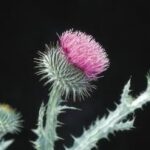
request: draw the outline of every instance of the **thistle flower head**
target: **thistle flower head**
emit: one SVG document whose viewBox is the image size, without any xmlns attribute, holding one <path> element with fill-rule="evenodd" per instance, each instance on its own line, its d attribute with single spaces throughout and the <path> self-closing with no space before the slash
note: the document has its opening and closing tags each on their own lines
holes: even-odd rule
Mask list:
<svg viewBox="0 0 150 150">
<path fill-rule="evenodd" d="M 107 55 L 105 51 L 100 44 L 93 39 L 93 37 L 84 33 L 79 31 L 74 31 L 70 30 L 65 32 L 60 36 L 60 42 L 61 50 L 63 51 L 69 62 L 81 69 L 86 75 L 89 79 L 95 79 L 98 75 L 99 74 L 106 70 L 109 65 L 109 61 L 107 57 Z"/>
<path fill-rule="evenodd" d="M 4 135 L 8 133 L 12 133 L 17 132 L 20 130 L 21 124 L 22 121 L 20 120 L 21 116 L 19 112 L 18 114 L 10 105 L 6 104 L 0 104 L 0 135 Z"/>
<path fill-rule="evenodd" d="M 66 99 L 69 95 L 73 96 L 74 101 L 76 97 L 76 96 L 80 96 L 77 98 L 83 98 L 83 96 L 88 96 L 90 91 L 95 87 L 91 82 L 92 80 L 96 80 L 98 75 L 99 74 L 103 72 L 108 67 L 109 61 L 107 57 L 107 55 L 101 45 L 99 44 L 90 36 L 78 31 L 74 32 L 73 33 L 72 30 L 64 32 L 61 36 L 60 36 L 58 45 L 56 46 L 50 46 L 46 45 L 46 50 L 44 53 L 40 52 L 40 57 L 36 59 L 37 65 L 39 69 L 38 74 L 42 74 L 43 75 L 42 79 L 48 78 L 46 79 L 48 79 L 46 83 L 44 84 L 51 83 L 52 83 L 60 89 L 62 95 L 66 95 L 65 96 Z"/>
</svg>

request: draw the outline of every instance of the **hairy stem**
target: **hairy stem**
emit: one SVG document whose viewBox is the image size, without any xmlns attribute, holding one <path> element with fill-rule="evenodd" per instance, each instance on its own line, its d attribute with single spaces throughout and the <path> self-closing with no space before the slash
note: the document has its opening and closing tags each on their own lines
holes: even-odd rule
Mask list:
<svg viewBox="0 0 150 150">
<path fill-rule="evenodd" d="M 50 93 L 49 98 L 48 105 L 47 103 L 46 117 L 45 132 L 47 134 L 46 149 L 48 145 L 49 149 L 50 150 L 54 150 L 54 144 L 55 142 L 58 138 L 56 131 L 56 127 L 58 126 L 57 115 L 58 117 L 58 110 L 57 110 L 59 103 L 60 97 L 60 93 L 59 88 L 55 85 L 53 85 L 53 87 Z"/>
</svg>

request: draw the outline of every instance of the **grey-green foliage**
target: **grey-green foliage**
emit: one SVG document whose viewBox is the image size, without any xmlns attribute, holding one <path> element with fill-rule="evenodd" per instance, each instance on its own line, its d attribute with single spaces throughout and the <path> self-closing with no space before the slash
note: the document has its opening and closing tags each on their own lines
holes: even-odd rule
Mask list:
<svg viewBox="0 0 150 150">
<path fill-rule="evenodd" d="M 54 144 L 56 140 L 62 139 L 57 135 L 56 130 L 56 128 L 61 126 L 62 123 L 57 120 L 58 115 L 61 113 L 65 112 L 66 109 L 77 109 L 73 107 L 69 107 L 65 105 L 62 105 L 62 101 L 60 98 L 60 92 L 58 87 L 56 86 L 54 86 L 51 92 L 49 100 L 47 106 L 44 106 L 43 102 L 40 108 L 37 126 L 37 129 L 34 129 L 33 131 L 38 137 L 38 139 L 34 142 L 33 142 L 35 149 L 40 150 L 53 150 L 54 148 Z M 45 120 L 44 121 L 44 116 L 47 119 Z M 45 125 L 44 123 L 45 121 Z"/>
<path fill-rule="evenodd" d="M 129 130 L 133 128 L 133 126 L 135 118 L 128 120 L 128 115 L 133 113 L 136 109 L 142 108 L 143 105 L 150 101 L 150 76 L 147 76 L 148 85 L 147 86 L 146 90 L 139 95 L 139 96 L 135 98 L 130 95 L 130 79 L 128 82 L 125 86 L 123 90 L 119 104 L 116 104 L 116 109 L 113 111 L 109 111 L 109 112 L 108 116 L 105 116 L 101 119 L 97 118 L 95 122 L 94 123 L 90 125 L 88 129 L 84 129 L 83 133 L 80 137 L 76 137 L 72 136 L 74 140 L 72 147 L 66 148 L 68 147 L 64 147 L 65 150 L 90 150 L 95 147 L 97 147 L 96 144 L 100 139 L 107 138 L 108 140 L 108 136 L 111 132 L 112 135 L 116 131 L 120 131 Z M 49 108 L 53 107 L 52 110 L 54 112 L 51 112 L 47 111 L 47 115 L 52 116 L 50 117 L 55 118 L 53 123 L 49 124 L 48 123 L 49 129 L 47 130 L 46 131 L 44 127 L 43 129 L 43 118 L 45 110 L 45 108 L 42 103 L 42 105 L 40 111 L 38 123 L 38 129 L 36 130 L 36 134 L 37 134 L 39 138 L 38 139 L 35 143 L 36 147 L 37 150 L 54 150 L 54 142 L 59 139 L 56 132 L 56 127 L 58 126 L 59 122 L 57 121 L 57 117 L 61 112 L 64 108 L 70 108 L 67 106 L 61 106 L 61 102 L 63 102 L 59 99 L 57 99 L 57 105 L 53 105 L 49 104 L 48 106 Z M 48 139 L 49 143 L 49 147 L 46 142 Z M 56 88 L 55 91 L 57 90 Z"/>
<path fill-rule="evenodd" d="M 42 80 L 46 78 L 47 78 L 47 82 L 44 84 L 50 83 L 52 84 L 48 102 L 47 106 L 45 108 L 42 104 L 39 115 L 40 124 L 38 122 L 38 126 L 37 129 L 33 130 L 38 136 L 38 139 L 34 142 L 34 147 L 39 150 L 45 150 L 48 148 L 51 150 L 55 149 L 54 148 L 54 143 L 60 138 L 57 134 L 56 132 L 56 128 L 61 125 L 57 118 L 59 114 L 65 111 L 65 109 L 74 109 L 76 108 L 69 107 L 61 104 L 62 100 L 61 99 L 62 94 L 63 96 L 64 94 L 66 99 L 71 93 L 74 100 L 78 95 L 78 97 L 82 97 L 86 95 L 89 95 L 89 91 L 94 87 L 87 78 L 80 70 L 76 68 L 71 64 L 69 64 L 64 56 L 60 51 L 58 47 L 51 47 L 51 48 L 46 45 L 46 52 L 44 53 L 38 53 L 40 54 L 40 58 L 36 59 L 36 61 L 38 65 L 37 66 L 39 70 L 36 74 L 41 74 L 44 76 L 40 79 Z M 43 123 L 43 119 L 44 115 L 46 119 L 45 122 L 45 126 Z"/>
<path fill-rule="evenodd" d="M 84 130 L 83 134 L 79 137 L 73 137 L 74 139 L 74 143 L 72 147 L 68 148 L 65 147 L 65 150 L 90 150 L 95 147 L 96 147 L 96 143 L 100 140 L 104 138 L 108 139 L 108 135 L 111 133 L 112 134 L 116 131 L 120 131 L 129 130 L 133 128 L 133 126 L 135 118 L 133 117 L 132 121 L 128 119 L 128 115 L 133 113 L 136 110 L 140 108 L 142 108 L 143 105 L 150 101 L 150 77 L 148 74 L 147 81 L 148 84 L 146 90 L 139 95 L 139 96 L 135 98 L 130 95 L 130 79 L 128 82 L 125 86 L 122 93 L 120 103 L 118 104 L 116 104 L 116 109 L 113 111 L 109 111 L 109 113 L 107 117 L 106 116 L 101 119 L 97 118 L 95 122 L 92 124 L 90 126 L 87 130 Z"/>
<path fill-rule="evenodd" d="M 55 142 L 61 138 L 57 135 L 56 128 L 61 126 L 60 122 L 57 119 L 59 114 L 66 110 L 64 109 L 69 109 L 70 107 L 62 105 L 62 100 L 61 96 L 65 94 L 65 98 L 71 93 L 73 93 L 73 98 L 79 97 L 87 94 L 89 89 L 92 89 L 91 82 L 78 70 L 72 66 L 68 63 L 66 61 L 63 56 L 58 50 L 57 48 L 51 48 L 46 45 L 47 51 L 44 53 L 40 53 L 40 58 L 36 59 L 38 63 L 38 68 L 40 68 L 39 74 L 43 74 L 43 79 L 48 78 L 48 81 L 46 83 L 52 83 L 51 90 L 49 97 L 48 103 L 45 107 L 42 103 L 39 113 L 39 117 L 37 127 L 34 131 L 38 137 L 34 143 L 35 149 L 40 150 L 55 150 Z M 65 150 L 90 150 L 95 147 L 96 147 L 96 143 L 100 140 L 104 138 L 108 138 L 108 136 L 111 132 L 112 134 L 116 131 L 120 131 L 129 130 L 133 128 L 134 120 L 134 116 L 132 120 L 128 120 L 128 115 L 133 113 L 136 109 L 140 108 L 145 104 L 150 101 L 150 77 L 148 74 L 147 79 L 148 83 L 147 88 L 142 94 L 135 98 L 130 95 L 130 79 L 125 86 L 123 90 L 119 104 L 116 104 L 116 109 L 113 111 L 109 111 L 108 116 L 105 116 L 101 119 L 97 118 L 95 122 L 90 125 L 88 129 L 84 129 L 83 134 L 79 137 L 73 137 L 74 141 L 73 145 L 70 148 L 64 147 Z M 45 122 L 43 119 L 45 115 Z"/>
<path fill-rule="evenodd" d="M 45 106 L 42 102 L 39 112 L 37 128 L 32 131 L 37 135 L 37 139 L 34 141 L 32 141 L 36 150 L 55 150 L 55 142 L 60 139 L 56 131 L 57 127 L 61 127 L 62 123 L 58 121 L 58 115 L 66 111 L 66 109 L 78 109 L 76 108 L 67 106 L 63 104 L 62 96 L 65 96 L 65 99 L 71 95 L 74 101 L 77 98 L 82 98 L 89 95 L 89 93 L 95 86 L 91 84 L 91 80 L 86 77 L 83 72 L 68 62 L 64 56 L 59 49 L 59 47 L 50 47 L 46 46 L 47 51 L 44 53 L 40 53 L 40 58 L 36 59 L 38 66 L 39 70 L 38 74 L 42 74 L 43 75 L 42 79 L 48 79 L 45 84 L 52 83 L 50 90 L 48 103 Z M 108 139 L 108 135 L 112 134 L 116 131 L 120 131 L 129 130 L 133 128 L 135 118 L 133 117 L 130 121 L 128 118 L 128 114 L 133 114 L 136 109 L 142 108 L 142 106 L 150 101 L 150 75 L 147 76 L 147 89 L 136 98 L 130 95 L 130 80 L 128 81 L 123 90 L 119 104 L 116 104 L 116 109 L 113 111 L 109 111 L 108 115 L 101 118 L 97 118 L 94 123 L 90 125 L 88 129 L 84 129 L 82 135 L 78 137 L 71 136 L 74 140 L 72 147 L 64 147 L 65 150 L 91 150 L 97 147 L 97 142 L 104 138 Z M 0 104 L 0 150 L 4 150 L 14 141 L 12 140 L 5 141 L 4 136 L 8 133 L 15 133 L 19 131 L 21 126 L 21 115 L 13 109 L 8 105 L 4 104 Z"/>
</svg>

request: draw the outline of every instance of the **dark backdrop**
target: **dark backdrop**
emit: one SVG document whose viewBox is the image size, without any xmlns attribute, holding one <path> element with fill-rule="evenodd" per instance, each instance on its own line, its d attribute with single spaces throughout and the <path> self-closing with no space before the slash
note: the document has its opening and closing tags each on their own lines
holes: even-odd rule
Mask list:
<svg viewBox="0 0 150 150">
<path fill-rule="evenodd" d="M 28 150 L 33 149 L 29 141 L 33 140 L 37 137 L 32 133 L 30 129 L 35 128 L 38 110 L 42 101 L 47 101 L 47 93 L 48 87 L 43 87 L 43 82 L 39 82 L 39 78 L 35 74 L 36 70 L 34 68 L 33 58 L 38 56 L 37 55 L 38 50 L 44 50 L 44 44 L 51 41 L 55 42 L 58 40 L 56 33 L 60 34 L 67 29 L 74 28 L 74 29 L 83 31 L 94 36 L 96 40 L 100 42 L 107 51 L 111 62 L 110 68 L 104 73 L 104 77 L 99 79 L 97 83 L 97 90 L 92 93 L 91 97 L 85 101 L 73 103 L 71 101 L 67 104 L 82 108 L 83 112 L 73 111 L 67 111 L 67 113 L 59 117 L 60 120 L 66 124 L 58 130 L 59 135 L 65 138 L 65 140 L 56 143 L 56 150 L 62 150 L 61 144 L 64 143 L 68 146 L 72 144 L 71 134 L 78 136 L 82 133 L 82 126 L 88 127 L 91 122 L 98 116 L 102 117 L 107 112 L 106 108 L 115 109 L 114 103 L 119 101 L 121 91 L 124 85 L 132 75 L 132 85 L 133 95 L 138 95 L 146 86 L 146 81 L 145 76 L 150 68 L 150 57 L 149 53 L 150 47 L 150 22 L 150 11 L 148 1 L 129 0 L 69 0 L 29 1 L 14 0 L 10 1 L 1 2 L 0 7 L 0 19 L 1 23 L 0 34 L 1 38 L 0 43 L 0 102 L 8 103 L 22 113 L 24 121 L 24 127 L 19 135 L 10 135 L 7 137 L 16 139 L 15 143 L 8 149 L 13 150 Z M 148 104 L 143 111 L 137 111 L 135 124 L 136 128 L 131 131 L 119 132 L 114 136 L 110 135 L 110 141 L 104 140 L 98 143 L 100 150 L 134 150 L 149 149 L 150 144 L 150 104 Z"/>
</svg>

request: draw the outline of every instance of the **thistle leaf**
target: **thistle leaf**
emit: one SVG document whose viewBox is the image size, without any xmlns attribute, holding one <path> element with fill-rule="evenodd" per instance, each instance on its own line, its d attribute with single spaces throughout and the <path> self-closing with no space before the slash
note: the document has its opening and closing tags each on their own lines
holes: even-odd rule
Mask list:
<svg viewBox="0 0 150 150">
<path fill-rule="evenodd" d="M 102 119 L 96 119 L 95 123 L 90 125 L 90 127 L 86 130 L 84 130 L 83 134 L 79 137 L 74 138 L 74 142 L 72 147 L 68 148 L 65 147 L 65 150 L 90 150 L 95 147 L 96 147 L 96 143 L 103 138 L 107 138 L 108 140 L 108 136 L 111 132 L 112 135 L 115 131 L 121 131 L 133 129 L 134 119 L 130 120 L 128 120 L 128 115 L 134 113 L 134 111 L 140 108 L 142 108 L 142 106 L 150 101 L 150 78 L 148 75 L 147 80 L 148 84 L 147 85 L 147 89 L 139 96 L 135 99 L 132 96 L 132 101 L 129 100 L 131 100 L 131 96 L 129 95 L 130 79 L 128 82 L 125 86 L 123 90 L 123 94 L 121 96 L 120 104 L 118 104 L 116 105 L 116 109 L 113 111 L 109 111 L 109 113 L 107 117 L 103 117 Z M 123 121 L 126 120 L 125 122 Z"/>
</svg>

